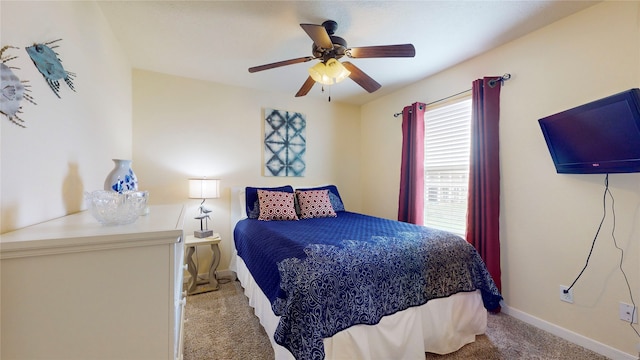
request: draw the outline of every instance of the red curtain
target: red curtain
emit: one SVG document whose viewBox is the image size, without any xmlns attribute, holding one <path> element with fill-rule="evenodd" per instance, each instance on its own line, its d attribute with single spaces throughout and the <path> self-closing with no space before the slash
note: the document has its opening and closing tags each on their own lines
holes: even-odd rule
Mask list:
<svg viewBox="0 0 640 360">
<path fill-rule="evenodd" d="M 469 180 L 468 211 L 467 219 L 466 238 L 477 250 L 484 261 L 499 290 L 501 289 L 500 249 L 499 230 L 500 194 L 499 134 L 499 118 L 501 81 L 501 77 L 486 77 L 473 82 L 472 89 L 472 106 L 471 145 Z"/>
<path fill-rule="evenodd" d="M 424 204 L 424 120 L 425 104 L 421 103 L 415 103 L 403 109 L 402 132 L 403 136 L 402 147 L 402 154 L 400 188 L 399 196 L 398 219 L 400 221 L 421 225 L 423 224 Z"/>
</svg>

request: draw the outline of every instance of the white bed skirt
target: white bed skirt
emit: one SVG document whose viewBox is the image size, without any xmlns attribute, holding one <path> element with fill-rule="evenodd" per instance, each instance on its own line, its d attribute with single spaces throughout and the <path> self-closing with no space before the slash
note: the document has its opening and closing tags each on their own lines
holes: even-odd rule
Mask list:
<svg viewBox="0 0 640 360">
<path fill-rule="evenodd" d="M 355 325 L 323 340 L 327 359 L 425 359 L 425 352 L 440 354 L 451 353 L 474 341 L 476 336 L 485 333 L 487 324 L 487 312 L 483 305 L 480 291 L 465 293 L 459 293 L 446 298 L 432 300 L 421 306 L 411 308 L 385 317 L 376 325 Z M 251 275 L 243 261 L 234 250 L 231 261 L 230 269 L 235 271 L 249 301 L 270 339 L 277 360 L 295 359 L 289 351 L 275 342 L 273 335 L 280 319 L 272 311 L 270 303 Z"/>
</svg>

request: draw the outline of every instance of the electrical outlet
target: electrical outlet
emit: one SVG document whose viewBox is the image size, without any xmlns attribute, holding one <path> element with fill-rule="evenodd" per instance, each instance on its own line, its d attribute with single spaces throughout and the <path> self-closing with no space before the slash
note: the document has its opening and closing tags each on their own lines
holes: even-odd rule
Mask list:
<svg viewBox="0 0 640 360">
<path fill-rule="evenodd" d="M 566 302 L 571 303 L 575 302 L 573 300 L 573 289 L 569 289 L 568 292 L 564 292 L 570 287 L 564 285 L 560 285 L 560 300 Z"/>
<path fill-rule="evenodd" d="M 634 312 L 634 306 L 632 305 L 620 302 L 619 305 L 619 314 L 620 320 L 630 323 L 632 322 L 632 315 L 633 317 L 633 323 L 637 323 L 638 308 L 636 308 Z"/>
</svg>

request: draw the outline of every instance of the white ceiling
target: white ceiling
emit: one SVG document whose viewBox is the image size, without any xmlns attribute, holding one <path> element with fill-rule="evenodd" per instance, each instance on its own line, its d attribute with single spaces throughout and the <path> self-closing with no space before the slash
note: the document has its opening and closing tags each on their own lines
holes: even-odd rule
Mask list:
<svg viewBox="0 0 640 360">
<path fill-rule="evenodd" d="M 345 38 L 349 47 L 413 43 L 416 49 L 416 56 L 412 58 L 353 59 L 349 60 L 382 85 L 382 89 L 370 94 L 349 79 L 330 87 L 332 101 L 362 104 L 436 73 L 592 5 L 598 1 L 554 1 L 550 0 L 510 1 L 505 0 L 449 1 L 100 1 L 99 5 L 134 67 L 142 69 L 225 84 L 286 93 L 293 97 L 308 76 L 307 71 L 317 60 L 254 73 L 247 72 L 249 67 L 311 55 L 312 41 L 298 24 L 303 23 L 320 24 L 329 18 L 339 24 L 335 35 Z M 327 99 L 329 88 L 322 94 L 320 85 L 316 84 L 307 96 Z"/>
</svg>

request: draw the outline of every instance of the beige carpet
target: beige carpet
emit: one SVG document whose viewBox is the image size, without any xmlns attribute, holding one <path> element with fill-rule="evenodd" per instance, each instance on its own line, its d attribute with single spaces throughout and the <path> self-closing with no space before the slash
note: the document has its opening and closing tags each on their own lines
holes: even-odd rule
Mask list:
<svg viewBox="0 0 640 360">
<path fill-rule="evenodd" d="M 250 307 L 238 281 L 221 284 L 220 290 L 187 297 L 185 332 L 184 360 L 273 360 L 274 354 L 269 342 L 267 335 Z M 476 342 L 467 345 L 454 353 L 446 355 L 426 354 L 426 359 L 451 360 L 449 359 L 471 360 L 475 359 L 494 360 L 536 359 L 545 360 L 598 360 L 606 358 L 527 324 L 505 314 L 489 315 L 487 334 L 477 337 Z"/>
</svg>

